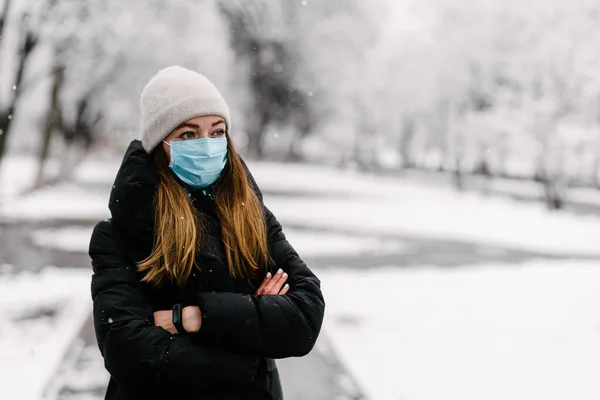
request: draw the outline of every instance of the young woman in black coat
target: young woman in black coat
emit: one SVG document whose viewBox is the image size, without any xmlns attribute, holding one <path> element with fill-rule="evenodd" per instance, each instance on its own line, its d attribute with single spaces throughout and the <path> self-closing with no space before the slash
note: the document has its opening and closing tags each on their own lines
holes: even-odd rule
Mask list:
<svg viewBox="0 0 600 400">
<path fill-rule="evenodd" d="M 112 400 L 147 399 L 283 399 L 282 388 L 274 359 L 306 355 L 311 351 L 319 334 L 324 314 L 324 303 L 319 281 L 286 240 L 279 222 L 263 203 L 261 193 L 230 140 L 231 124 L 227 105 L 216 88 L 201 74 L 179 67 L 170 67 L 160 71 L 145 87 L 141 100 L 142 138 L 130 143 L 116 178 L 110 198 L 111 219 L 99 223 L 94 229 L 89 250 L 93 267 L 92 289 L 94 323 L 99 347 L 111 376 L 106 398 Z"/>
</svg>

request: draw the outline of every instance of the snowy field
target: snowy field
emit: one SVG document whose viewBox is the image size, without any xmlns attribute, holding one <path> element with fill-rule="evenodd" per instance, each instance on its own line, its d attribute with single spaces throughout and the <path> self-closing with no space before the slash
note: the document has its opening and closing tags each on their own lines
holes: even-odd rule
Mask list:
<svg viewBox="0 0 600 400">
<path fill-rule="evenodd" d="M 5 274 L 0 275 L 0 350 L 1 358 L 0 389 L 3 399 L 20 400 L 35 400 L 43 398 L 52 385 L 53 376 L 80 330 L 84 321 L 91 311 L 91 301 L 89 293 L 90 272 L 82 269 L 48 268 L 41 273 L 35 275 L 26 273 L 12 274 L 5 268 Z"/>
<path fill-rule="evenodd" d="M 506 399 L 600 399 L 600 315 L 595 308 L 600 302 L 600 268 L 592 261 L 547 262 L 534 260 L 524 264 L 495 264 L 446 269 L 430 265 L 405 270 L 400 256 L 397 262 L 370 269 L 347 269 L 341 264 L 318 270 L 328 306 L 324 332 L 329 344 L 371 400 Z M 548 254 L 578 256 L 599 255 L 600 218 L 547 212 L 541 205 L 462 194 L 418 182 L 376 177 L 318 167 L 259 163 L 249 165 L 266 196 L 266 202 L 283 224 L 289 240 L 303 257 L 401 253 L 404 244 L 393 235 L 483 243 Z M 0 313 L 4 319 L 0 329 L 0 345 L 10 361 L 2 366 L 0 393 L 11 393 L 10 399 L 39 399 L 47 389 L 48 380 L 67 343 L 74 337 L 89 312 L 89 271 L 50 268 L 40 276 L 6 273 L 0 276 Z M 80 168 L 73 182 L 18 198 L 18 189 L 3 190 L 0 215 L 6 219 L 90 221 L 89 226 L 67 226 L 57 229 L 42 228 L 32 233 L 32 241 L 40 246 L 72 251 L 86 251 L 93 221 L 107 217 L 108 192 L 118 164 L 89 161 Z M 34 318 L 35 328 L 29 329 L 29 320 L 18 317 L 42 306 L 53 308 L 47 317 Z M 14 382 L 27 382 L 17 394 Z M 3 168 L 2 179 L 12 176 L 9 168 Z M 387 235 L 384 242 L 373 235 Z"/>
<path fill-rule="evenodd" d="M 261 188 L 266 191 L 267 203 L 279 219 L 285 222 L 322 228 L 334 227 L 355 232 L 359 227 L 361 233 L 397 234 L 401 233 L 433 238 L 449 238 L 507 246 L 527 250 L 547 251 L 555 253 L 600 255 L 596 238 L 600 236 L 600 218 L 549 212 L 538 204 L 500 198 L 486 198 L 474 193 L 458 193 L 446 188 L 433 187 L 424 182 L 378 177 L 314 166 L 284 165 L 274 166 L 268 163 L 253 163 L 250 167 Z M 108 191 L 98 185 L 111 185 L 119 160 L 112 163 L 91 161 L 82 165 L 75 177 L 75 182 L 63 184 L 17 199 L 13 196 L 5 196 L 0 215 L 7 219 L 59 219 L 63 220 L 100 219 L 108 217 Z M 4 168 L 0 185 L 11 184 L 8 168 Z M 282 196 L 268 196 L 269 191 L 282 192 Z M 83 191 L 79 184 L 96 185 Z"/>
<path fill-rule="evenodd" d="M 322 271 L 320 276 L 328 304 L 326 334 L 332 338 L 342 362 L 359 381 L 370 399 L 393 400 L 478 399 L 495 400 L 514 399 L 579 400 L 600 398 L 598 379 L 600 375 L 600 269 L 597 263 L 589 264 L 578 263 L 564 264 L 532 263 L 516 267 L 501 265 L 483 265 L 475 268 L 444 270 L 434 267 L 405 270 L 389 267 L 366 272 L 352 271 Z"/>
<path fill-rule="evenodd" d="M 403 244 L 394 240 L 383 241 L 374 239 L 367 236 L 353 236 L 292 229 L 285 229 L 286 237 L 298 252 L 306 257 L 329 256 L 359 254 L 367 251 L 381 253 L 402 251 Z M 41 229 L 34 232 L 31 239 L 39 246 L 73 252 L 87 252 L 93 227 L 67 227 L 52 229 Z"/>
</svg>

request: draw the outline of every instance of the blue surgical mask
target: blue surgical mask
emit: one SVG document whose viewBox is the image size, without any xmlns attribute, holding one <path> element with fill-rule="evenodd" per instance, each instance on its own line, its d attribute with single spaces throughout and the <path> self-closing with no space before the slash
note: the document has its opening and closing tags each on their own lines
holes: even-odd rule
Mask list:
<svg viewBox="0 0 600 400">
<path fill-rule="evenodd" d="M 179 179 L 194 188 L 205 188 L 211 185 L 218 180 L 226 164 L 227 158 L 227 138 L 202 138 L 198 139 L 164 142 L 171 147 L 170 157 L 171 157 L 169 166 Z"/>
</svg>

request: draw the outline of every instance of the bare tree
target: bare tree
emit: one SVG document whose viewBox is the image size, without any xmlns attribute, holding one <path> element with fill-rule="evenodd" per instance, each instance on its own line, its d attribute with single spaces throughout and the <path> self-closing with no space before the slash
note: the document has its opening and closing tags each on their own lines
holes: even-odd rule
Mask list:
<svg viewBox="0 0 600 400">
<path fill-rule="evenodd" d="M 9 101 L 6 105 L 0 107 L 0 163 L 6 151 L 6 145 L 11 132 L 13 118 L 16 111 L 18 103 L 21 98 L 24 91 L 23 85 L 25 71 L 28 63 L 38 43 L 39 39 L 33 26 L 33 22 L 29 13 L 25 12 L 20 18 L 19 43 L 17 58 L 17 68 L 13 80 L 12 95 Z M 2 29 L 4 29 L 5 24 L 8 14 L 4 13 L 10 11 L 9 5 L 11 1 L 6 1 L 1 20 L 2 22 Z M 0 45 L 4 42 L 0 41 Z"/>
<path fill-rule="evenodd" d="M 0 41 L 1 41 L 4 34 L 4 30 L 6 21 L 8 17 L 8 15 L 10 11 L 12 0 L 5 0 L 3 5 L 2 10 L 0 13 Z"/>
<path fill-rule="evenodd" d="M 63 87 L 65 78 L 65 67 L 56 59 L 53 69 L 49 103 L 42 133 L 42 143 L 38 158 L 38 171 L 35 186 L 39 187 L 46 183 L 44 180 L 44 172 L 50 149 L 51 140 L 55 131 L 62 125 L 62 110 L 59 96 Z"/>
<path fill-rule="evenodd" d="M 416 125 L 416 116 L 413 114 L 408 114 L 403 120 L 399 143 L 399 152 L 401 156 L 401 168 L 405 169 L 412 168 L 416 165 L 413 143 L 417 132 Z"/>
<path fill-rule="evenodd" d="M 250 155 L 259 159 L 264 157 L 264 140 L 268 127 L 274 124 L 299 123 L 301 138 L 311 130 L 309 103 L 306 94 L 294 85 L 298 59 L 290 45 L 290 41 L 283 29 L 278 30 L 274 27 L 283 23 L 283 9 L 280 3 L 268 4 L 261 0 L 240 2 L 219 2 L 220 9 L 231 27 L 231 43 L 239 59 L 248 65 L 248 79 L 251 96 L 248 151 Z M 298 145 L 293 143 L 290 150 L 292 155 L 298 156 Z"/>
</svg>

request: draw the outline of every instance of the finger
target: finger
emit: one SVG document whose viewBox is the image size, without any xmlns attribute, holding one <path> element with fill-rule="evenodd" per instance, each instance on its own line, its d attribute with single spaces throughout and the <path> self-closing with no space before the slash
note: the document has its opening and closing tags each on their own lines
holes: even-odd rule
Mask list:
<svg viewBox="0 0 600 400">
<path fill-rule="evenodd" d="M 272 288 L 277 282 L 281 276 L 280 270 L 281 272 L 282 270 L 281 269 L 275 273 L 270 279 L 264 287 L 262 291 L 263 294 L 268 294 Z"/>
<path fill-rule="evenodd" d="M 283 269 L 279 269 L 274 275 L 271 280 L 267 284 L 263 290 L 263 294 L 273 294 L 273 290 L 276 286 L 281 278 L 282 278 L 283 273 Z"/>
<path fill-rule="evenodd" d="M 259 295 L 263 293 L 265 287 L 269 282 L 271 280 L 272 276 L 271 272 L 268 272 L 263 281 L 257 290 L 256 295 Z"/>
<path fill-rule="evenodd" d="M 280 292 L 279 295 L 284 295 L 288 292 L 290 287 L 289 284 L 285 284 L 285 285 Z"/>
<path fill-rule="evenodd" d="M 274 294 L 279 294 L 282 289 L 286 283 L 288 277 L 287 273 L 283 273 L 282 276 L 277 283 L 273 288 L 271 293 Z"/>
<path fill-rule="evenodd" d="M 287 273 L 282 273 L 279 275 L 277 280 L 273 279 L 272 286 L 268 289 L 268 294 L 274 294 L 274 295 L 278 294 L 281 290 L 286 281 L 288 276 Z"/>
</svg>

